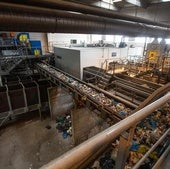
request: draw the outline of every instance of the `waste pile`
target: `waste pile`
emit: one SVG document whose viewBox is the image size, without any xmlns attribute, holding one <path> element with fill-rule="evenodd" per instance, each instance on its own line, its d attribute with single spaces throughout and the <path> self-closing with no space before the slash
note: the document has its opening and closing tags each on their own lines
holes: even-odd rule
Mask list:
<svg viewBox="0 0 170 169">
<path fill-rule="evenodd" d="M 166 131 L 166 130 L 170 128 L 170 104 L 166 102 L 166 104 L 158 109 L 149 116 L 144 120 L 138 124 L 135 130 L 133 140 L 129 150 L 129 154 L 126 163 L 125 169 L 131 169 L 144 155 L 159 139 Z M 94 162 L 92 166 L 91 166 L 86 169 L 114 169 L 119 147 L 119 139 L 117 138 L 115 142 L 113 142 L 109 149 Z M 155 163 L 167 147 L 168 147 L 170 143 L 170 139 L 168 136 L 149 156 L 145 161 L 139 168 L 140 169 L 148 169 L 152 168 Z"/>
<path fill-rule="evenodd" d="M 63 134 L 62 135 L 62 136 L 64 139 L 68 137 L 68 136 L 72 136 L 72 126 L 71 117 L 71 113 L 69 112 L 61 116 L 57 117 L 56 122 L 56 129 Z"/>
<path fill-rule="evenodd" d="M 159 139 L 166 131 L 170 126 L 170 105 L 167 103 L 162 107 L 158 109 L 144 120 L 136 126 L 135 132 L 132 144 L 130 148 L 129 156 L 127 162 L 127 168 L 130 168 L 136 164 L 143 156 Z M 168 138 L 152 152 L 143 165 L 143 169 L 145 165 L 145 167 L 151 167 L 158 159 L 161 155 L 161 154 L 164 150 L 166 144 L 169 143 L 170 145 L 170 141 Z"/>
</svg>

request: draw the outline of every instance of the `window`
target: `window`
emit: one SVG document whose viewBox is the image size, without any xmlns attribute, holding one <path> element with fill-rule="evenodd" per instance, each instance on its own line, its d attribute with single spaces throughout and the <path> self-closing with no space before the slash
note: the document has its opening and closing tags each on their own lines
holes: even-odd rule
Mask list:
<svg viewBox="0 0 170 169">
<path fill-rule="evenodd" d="M 77 40 L 75 39 L 71 39 L 70 42 L 72 44 L 77 44 Z"/>
</svg>

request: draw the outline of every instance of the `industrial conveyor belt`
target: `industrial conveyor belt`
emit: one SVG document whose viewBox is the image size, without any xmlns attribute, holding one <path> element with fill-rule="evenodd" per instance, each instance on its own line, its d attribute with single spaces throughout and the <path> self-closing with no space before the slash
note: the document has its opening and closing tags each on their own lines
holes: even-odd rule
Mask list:
<svg viewBox="0 0 170 169">
<path fill-rule="evenodd" d="M 44 63 L 39 63 L 36 65 L 38 71 L 45 76 L 50 78 L 52 82 L 56 84 L 64 87 L 68 89 L 74 93 L 79 99 L 82 98 L 86 103 L 88 102 L 97 108 L 101 111 L 107 113 L 111 119 L 115 120 L 115 122 L 116 122 L 126 117 L 131 114 L 133 107 L 127 104 L 123 105 L 125 104 L 120 103 L 120 100 L 118 100 L 112 96 L 103 91 L 84 82 L 74 77 L 69 74 L 62 71 L 56 68 Z"/>
<path fill-rule="evenodd" d="M 130 82 L 136 84 L 140 85 L 140 86 L 145 84 L 148 88 L 149 89 L 154 91 L 155 90 L 161 87 L 162 85 L 154 83 L 150 81 L 144 80 L 137 78 L 133 77 L 133 78 L 129 76 L 121 74 L 117 74 L 116 76 L 113 76 L 117 79 L 124 79 L 124 81 L 128 81 L 128 84 Z M 146 91 L 145 88 L 144 90 Z"/>
<path fill-rule="evenodd" d="M 156 90 L 160 87 L 161 87 L 161 85 L 155 84 L 148 81 L 143 80 L 125 76 L 127 75 L 119 74 L 110 74 L 105 71 L 105 70 L 93 66 L 91 67 L 87 67 L 83 69 L 83 77 L 84 81 L 89 82 L 93 84 L 96 84 L 97 81 L 97 85 L 100 89 L 104 89 L 110 92 L 112 95 L 120 97 L 125 100 L 130 102 L 136 105 L 136 107 L 138 106 L 149 96 Z"/>
<path fill-rule="evenodd" d="M 154 88 L 143 86 L 145 84 L 143 81 L 143 84 L 138 84 L 134 82 L 127 80 L 122 79 L 124 78 L 120 78 L 116 76 L 114 76 L 115 80 L 114 79 L 113 84 L 115 81 L 121 83 L 122 83 L 129 86 L 130 87 L 137 89 L 148 94 L 152 94 L 157 88 L 161 87 L 160 85 L 159 87 L 152 89 Z"/>
<path fill-rule="evenodd" d="M 131 77 L 126 77 L 126 75 L 124 80 L 124 75 L 120 75 L 121 77 L 116 76 L 118 75 L 114 75 L 113 78 L 114 79 L 111 84 L 111 87 L 113 87 L 114 91 L 113 93 L 112 89 L 108 91 L 110 91 L 113 94 L 117 95 L 129 101 L 133 101 L 131 102 L 137 105 L 139 105 L 146 99 L 156 90 L 162 86 L 160 85 L 155 84 L 145 81 L 140 81 L 139 79 L 139 82 L 135 79 Z"/>
</svg>

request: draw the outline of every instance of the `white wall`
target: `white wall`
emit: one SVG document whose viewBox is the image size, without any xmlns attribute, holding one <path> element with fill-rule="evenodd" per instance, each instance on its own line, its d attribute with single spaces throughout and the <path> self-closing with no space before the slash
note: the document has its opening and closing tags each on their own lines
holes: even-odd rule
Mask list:
<svg viewBox="0 0 170 169">
<path fill-rule="evenodd" d="M 56 46 L 54 45 L 61 46 L 65 47 L 70 45 L 70 41 L 71 39 L 75 39 L 77 40 L 77 44 L 79 44 L 85 41 L 85 42 L 89 41 L 89 38 L 87 34 L 72 34 L 56 33 L 48 33 L 48 44 L 51 45 Z"/>
<path fill-rule="evenodd" d="M 131 51 L 129 51 L 129 49 L 129 47 L 123 48 L 111 48 L 99 47 L 89 48 L 91 47 L 83 48 L 77 47 L 76 49 L 75 47 L 69 48 L 55 47 L 55 54 L 56 56 L 60 56 L 63 58 L 61 59 L 56 59 L 56 67 L 58 63 L 58 67 L 67 72 L 77 77 L 82 78 L 83 74 L 83 68 L 85 67 L 94 66 L 106 69 L 106 60 L 108 65 L 109 62 L 116 61 L 120 61 L 124 60 L 128 58 L 129 52 L 133 52 L 137 52 L 135 48 L 130 49 Z M 112 56 L 112 53 L 116 53 L 116 56 Z M 104 66 L 103 63 L 104 63 L 105 63 Z"/>
<path fill-rule="evenodd" d="M 81 62 L 80 65 L 81 79 L 83 75 L 83 69 L 84 67 L 93 66 L 100 67 L 103 65 L 103 69 L 104 68 L 106 68 L 106 63 L 105 61 L 107 58 L 107 62 L 122 60 L 126 58 L 127 58 L 127 56 L 128 48 L 81 48 L 80 51 L 80 57 L 81 55 L 80 62 Z M 112 57 L 112 52 L 116 52 L 116 57 Z M 104 66 L 103 64 L 104 62 L 105 62 Z"/>
<path fill-rule="evenodd" d="M 129 48 L 131 44 L 132 45 L 136 48 L 137 52 L 140 53 L 139 55 L 144 52 L 143 51 L 144 45 L 146 38 L 142 37 L 138 37 L 134 38 L 130 37 L 125 37 L 121 35 L 104 35 L 92 34 L 94 35 L 88 34 L 74 34 L 56 33 L 49 33 L 47 34 L 48 38 L 48 45 L 51 46 L 69 47 L 70 45 L 70 40 L 72 39 L 76 39 L 78 44 L 80 44 L 83 42 L 88 43 L 86 44 L 92 43 L 90 44 L 98 43 L 100 39 L 104 41 L 104 43 L 109 43 L 111 44 L 116 43 L 116 47 L 118 47 L 120 42 L 123 40 L 128 46 Z M 152 42 L 152 38 L 147 38 L 147 39 L 148 44 L 151 40 Z M 121 52 L 120 55 L 124 55 L 123 50 L 119 51 Z M 139 52 L 139 50 L 142 50 L 142 52 Z M 54 48 L 51 48 L 51 52 L 52 50 Z M 130 52 L 134 49 L 130 50 Z"/>
</svg>

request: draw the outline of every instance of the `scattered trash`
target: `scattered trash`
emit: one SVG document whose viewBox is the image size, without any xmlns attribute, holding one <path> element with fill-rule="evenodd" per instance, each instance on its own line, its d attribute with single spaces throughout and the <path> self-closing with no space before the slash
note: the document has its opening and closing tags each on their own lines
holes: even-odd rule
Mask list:
<svg viewBox="0 0 170 169">
<path fill-rule="evenodd" d="M 72 129 L 71 124 L 72 126 L 71 117 L 71 113 L 69 112 L 63 115 L 64 116 L 59 116 L 56 120 L 57 126 L 56 124 L 56 129 L 63 134 L 62 135 L 62 136 L 64 139 L 68 137 L 68 136 L 72 136 Z"/>
<path fill-rule="evenodd" d="M 111 152 L 106 152 L 104 156 L 105 157 L 101 157 L 100 160 L 99 159 L 101 169 L 110 169 L 114 168 L 115 162 L 111 157 Z"/>
<path fill-rule="evenodd" d="M 34 164 L 30 164 L 29 167 L 29 169 L 32 169 L 33 165 Z"/>
<path fill-rule="evenodd" d="M 140 158 L 144 157 L 143 156 L 163 134 L 169 127 L 170 123 L 168 121 L 167 114 L 169 114 L 170 112 L 170 106 L 168 106 L 168 110 L 166 105 L 162 107 L 161 108 L 161 112 L 160 109 L 157 110 L 152 114 L 146 118 L 146 119 L 139 123 L 135 130 L 134 136 L 130 149 L 129 156 L 127 162 L 127 166 L 130 167 L 134 166 Z M 166 142 L 168 142 L 168 140 L 164 140 L 164 142 L 162 142 L 162 145 L 160 145 L 150 154 L 145 162 L 139 169 L 152 168 L 151 166 L 157 161 L 161 154 L 161 153 L 166 146 Z"/>
<path fill-rule="evenodd" d="M 38 156 L 41 154 L 38 152 L 35 154 Z"/>
<path fill-rule="evenodd" d="M 145 119 L 139 123 L 135 129 L 133 140 L 129 149 L 129 154 L 126 163 L 125 169 L 131 169 L 144 155 L 163 134 L 170 126 L 170 104 L 165 104 L 165 105 L 158 109 Z M 92 165 L 85 169 L 92 169 L 96 168 L 105 169 L 109 169 L 114 168 L 116 159 L 118 154 L 119 144 L 119 139 L 116 139 L 103 155 L 101 155 Z M 166 148 L 168 147 L 170 143 L 170 139 L 168 138 L 167 138 L 151 153 L 145 161 L 139 168 L 140 169 L 147 169 L 152 168 L 153 164 L 157 161 Z M 113 107 L 115 109 L 120 109 L 119 113 L 126 116 L 124 111 L 125 109 L 123 104 L 116 103 Z M 126 109 L 126 113 L 127 112 L 131 113 L 131 109 Z"/>
<path fill-rule="evenodd" d="M 51 126 L 49 125 L 46 126 L 47 129 L 51 129 Z"/>
</svg>

